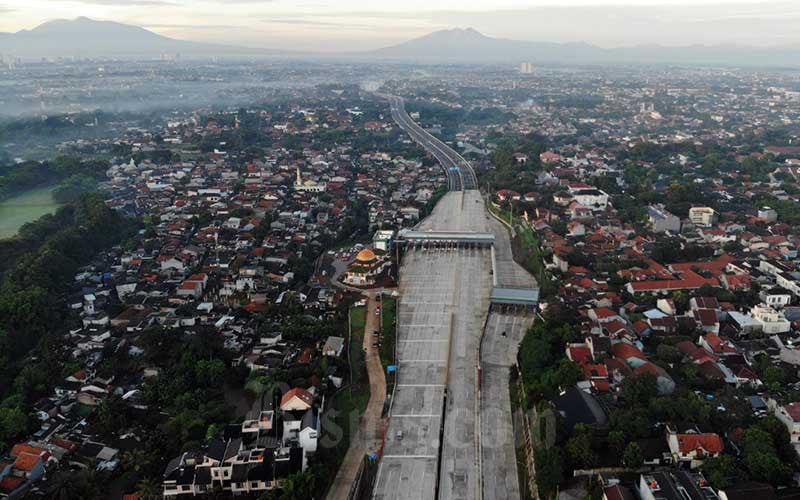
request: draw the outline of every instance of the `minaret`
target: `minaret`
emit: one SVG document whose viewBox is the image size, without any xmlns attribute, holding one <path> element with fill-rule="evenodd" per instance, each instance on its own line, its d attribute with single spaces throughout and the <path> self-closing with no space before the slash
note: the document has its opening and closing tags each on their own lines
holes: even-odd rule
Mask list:
<svg viewBox="0 0 800 500">
<path fill-rule="evenodd" d="M 296 178 L 295 185 L 299 187 L 300 186 L 302 185 L 302 181 L 301 174 L 299 166 L 297 166 L 296 169 Z"/>
</svg>

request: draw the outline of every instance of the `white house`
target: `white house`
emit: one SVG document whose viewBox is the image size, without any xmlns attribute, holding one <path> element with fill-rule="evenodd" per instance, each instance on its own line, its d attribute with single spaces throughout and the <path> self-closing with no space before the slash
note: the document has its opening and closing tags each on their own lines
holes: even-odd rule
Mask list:
<svg viewBox="0 0 800 500">
<path fill-rule="evenodd" d="M 712 227 L 718 222 L 718 215 L 712 208 L 701 206 L 699 207 L 692 207 L 689 211 L 689 219 L 695 226 L 702 227 Z"/>
<path fill-rule="evenodd" d="M 680 219 L 666 210 L 663 205 L 652 205 L 647 207 L 649 223 L 653 232 L 660 233 L 669 231 L 675 233 L 680 233 Z"/>
<path fill-rule="evenodd" d="M 593 211 L 604 211 L 608 205 L 609 195 L 601 190 L 593 188 L 587 189 L 576 189 L 574 190 L 570 188 L 570 193 L 575 201 L 576 201 L 581 205 L 589 208 Z"/>
<path fill-rule="evenodd" d="M 750 315 L 762 325 L 763 332 L 766 334 L 777 334 L 789 332 L 791 327 L 790 322 L 786 319 L 782 313 L 765 304 L 759 304 L 751 309 Z"/>
</svg>

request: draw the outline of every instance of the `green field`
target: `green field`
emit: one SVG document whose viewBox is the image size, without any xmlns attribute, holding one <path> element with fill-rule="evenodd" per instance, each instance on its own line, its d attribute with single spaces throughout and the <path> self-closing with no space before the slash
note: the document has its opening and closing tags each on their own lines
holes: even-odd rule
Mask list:
<svg viewBox="0 0 800 500">
<path fill-rule="evenodd" d="M 395 364 L 394 355 L 395 355 L 396 313 L 397 299 L 389 297 L 384 297 L 382 301 L 383 306 L 382 311 L 382 326 L 381 360 L 384 367 Z"/>
<path fill-rule="evenodd" d="M 366 307 L 361 306 L 350 309 L 349 360 L 352 366 L 352 379 L 349 386 L 336 394 L 332 400 L 333 416 L 333 424 L 342 431 L 335 449 L 337 459 L 340 463 L 349 448 L 351 435 L 357 428 L 360 416 L 364 413 L 370 399 L 370 392 L 363 348 L 363 342 L 366 317 Z"/>
<path fill-rule="evenodd" d="M 46 214 L 55 212 L 59 205 L 54 200 L 52 194 L 56 186 L 51 186 L 27 191 L 0 203 L 0 239 L 14 236 L 22 225 L 35 220 Z"/>
</svg>

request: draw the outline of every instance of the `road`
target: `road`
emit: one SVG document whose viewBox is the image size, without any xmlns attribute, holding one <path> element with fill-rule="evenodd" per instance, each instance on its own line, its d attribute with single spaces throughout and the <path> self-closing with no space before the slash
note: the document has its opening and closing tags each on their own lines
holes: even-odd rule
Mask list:
<svg viewBox="0 0 800 500">
<path fill-rule="evenodd" d="M 448 187 L 450 191 L 477 189 L 478 185 L 476 176 L 472 167 L 462 156 L 453 150 L 443 142 L 429 133 L 412 120 L 406 111 L 403 98 L 396 96 L 384 96 L 389 100 L 393 119 L 416 142 L 437 159 L 442 166 L 448 178 Z"/>
<path fill-rule="evenodd" d="M 349 493 L 365 455 L 378 452 L 383 438 L 384 421 L 382 415 L 386 394 L 386 380 L 379 354 L 379 349 L 372 346 L 373 340 L 372 332 L 380 329 L 380 316 L 376 314 L 378 302 L 377 295 L 373 292 L 367 294 L 367 308 L 363 347 L 366 351 L 365 358 L 370 387 L 370 398 L 366 409 L 359 422 L 358 428 L 351 438 L 350 445 L 327 496 L 327 500 L 345 500 L 349 499 Z"/>
<path fill-rule="evenodd" d="M 526 331 L 533 323 L 533 315 L 529 313 L 507 311 L 489 313 L 481 348 L 481 367 L 482 375 L 480 416 L 482 437 L 481 442 L 481 453 L 483 496 L 485 500 L 505 499 L 516 500 L 521 498 L 519 487 L 515 446 L 521 446 L 522 442 L 514 433 L 512 419 L 509 387 L 510 369 L 515 364 L 519 345 Z M 533 288 L 537 286 L 536 280 L 523 268 L 514 261 L 508 228 L 492 217 L 490 225 L 495 237 L 495 277 L 497 286 L 515 288 Z"/>
<path fill-rule="evenodd" d="M 447 175 L 449 192 L 436 206 L 432 214 L 418 225 L 418 230 L 493 232 L 496 236 L 493 267 L 491 251 L 477 248 L 425 249 L 407 249 L 399 273 L 400 299 L 398 305 L 398 382 L 392 402 L 386 444 L 379 468 L 374 496 L 377 500 L 400 499 L 520 499 L 508 383 L 510 366 L 514 365 L 519 342 L 532 320 L 528 316 L 511 313 L 488 313 L 490 291 L 495 280 L 500 287 L 536 287 L 536 281 L 513 261 L 509 233 L 502 224 L 489 216 L 477 187 L 477 181 L 471 165 L 454 151 L 413 122 L 405 111 L 402 97 L 386 96 L 390 100 L 394 121 L 441 163 Z M 478 366 L 483 370 L 482 387 L 479 391 Z"/>
<path fill-rule="evenodd" d="M 489 250 L 480 248 L 456 248 L 452 249 L 409 249 L 404 255 L 400 272 L 400 297 L 398 305 L 398 381 L 391 410 L 386 445 L 379 469 L 374 499 L 436 499 L 437 483 L 440 499 L 477 498 L 479 486 L 476 416 L 477 400 L 477 358 L 480 335 L 488 308 L 491 285 L 491 259 Z M 489 223 L 478 191 L 449 192 L 438 204 L 430 216 L 419 225 L 420 230 L 486 231 Z M 441 447 L 441 473 L 437 472 Z M 402 439 L 397 439 L 397 431 L 404 433 Z M 449 396 L 445 406 L 445 387 Z M 444 441 L 440 447 L 440 432 Z"/>
</svg>

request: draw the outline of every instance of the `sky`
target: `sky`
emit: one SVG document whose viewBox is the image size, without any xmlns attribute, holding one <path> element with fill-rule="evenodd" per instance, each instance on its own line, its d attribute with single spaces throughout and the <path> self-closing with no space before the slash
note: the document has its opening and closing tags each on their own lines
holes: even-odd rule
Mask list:
<svg viewBox="0 0 800 500">
<path fill-rule="evenodd" d="M 323 51 L 365 50 L 391 45 L 441 29 L 472 27 L 489 36 L 522 40 L 557 42 L 584 42 L 606 47 L 645 45 L 665 45 L 669 46 L 733 44 L 755 46 L 800 46 L 800 0 L 392 0 L 14 0 L 0 0 L 0 31 L 13 32 L 34 27 L 49 20 L 82 16 L 137 25 L 167 36 L 189 40 L 268 48 Z"/>
</svg>

